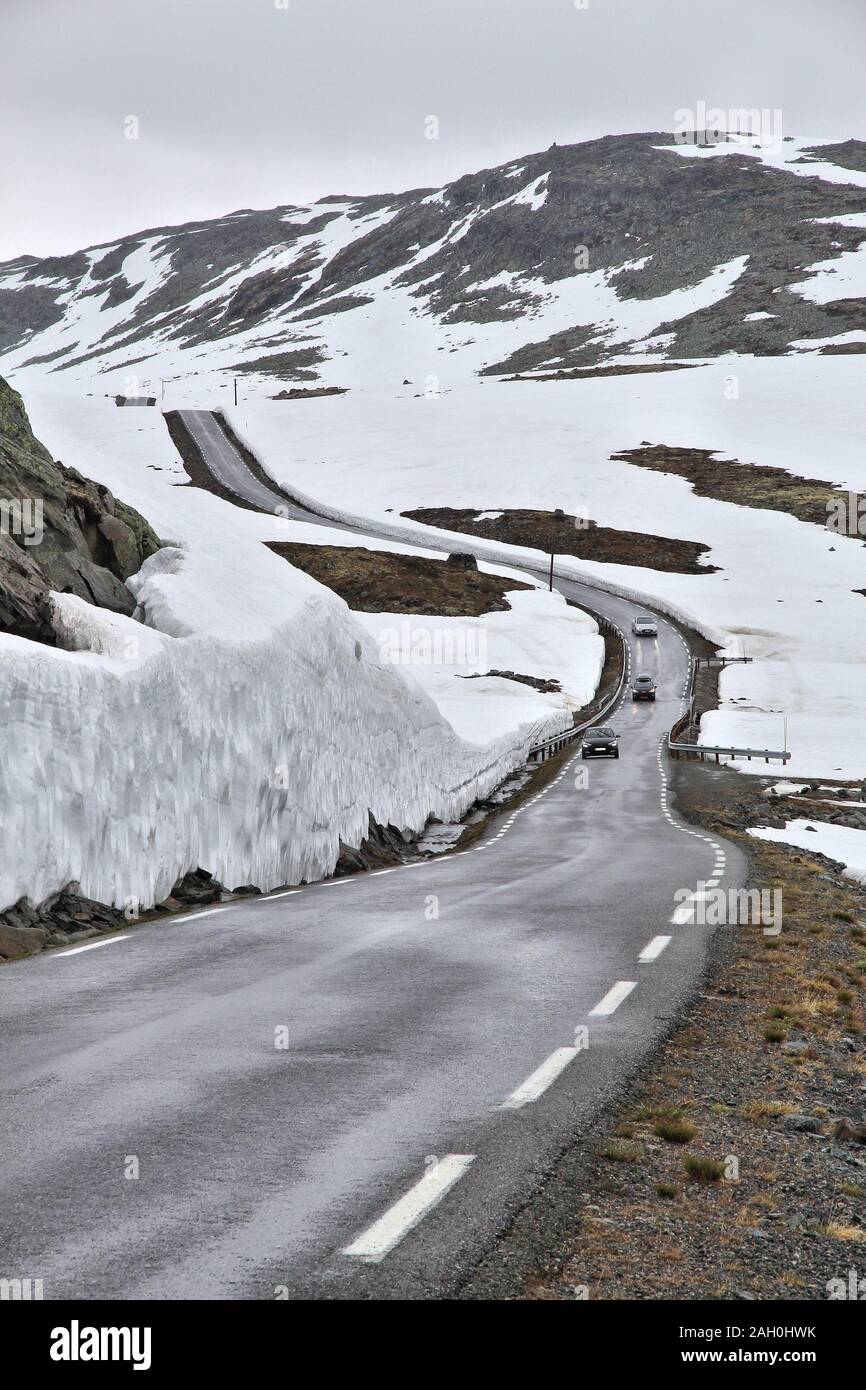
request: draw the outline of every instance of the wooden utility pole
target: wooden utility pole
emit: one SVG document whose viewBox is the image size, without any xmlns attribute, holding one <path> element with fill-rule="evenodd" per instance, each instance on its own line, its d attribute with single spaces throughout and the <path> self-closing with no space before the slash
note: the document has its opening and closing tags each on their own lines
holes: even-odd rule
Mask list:
<svg viewBox="0 0 866 1390">
<path fill-rule="evenodd" d="M 554 554 L 552 551 L 550 559 L 550 566 L 549 589 L 552 593 L 553 586 L 554 568 Z"/>
</svg>

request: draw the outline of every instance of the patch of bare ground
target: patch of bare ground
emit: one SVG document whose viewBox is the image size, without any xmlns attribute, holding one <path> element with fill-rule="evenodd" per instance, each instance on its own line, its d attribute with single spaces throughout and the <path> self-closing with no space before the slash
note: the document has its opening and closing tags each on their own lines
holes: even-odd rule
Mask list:
<svg viewBox="0 0 866 1390">
<path fill-rule="evenodd" d="M 860 355 L 866 353 L 866 342 L 862 341 L 855 341 L 853 342 L 826 344 L 819 349 L 820 355 Z"/>
<path fill-rule="evenodd" d="M 850 139 L 846 141 L 803 149 L 800 158 L 792 162 L 798 163 L 823 162 L 828 161 L 840 167 L 861 172 L 866 171 L 866 144 L 860 140 Z"/>
<path fill-rule="evenodd" d="M 446 560 L 354 547 L 347 547 L 286 542 L 267 542 L 269 548 L 338 594 L 353 610 L 361 612 L 381 612 L 449 617 L 477 616 L 510 608 L 505 596 L 510 591 L 532 587 L 522 582 L 451 564 Z"/>
<path fill-rule="evenodd" d="M 706 544 L 599 526 L 592 520 L 558 511 L 489 508 L 483 511 L 442 507 L 416 509 L 401 514 L 406 517 L 441 529 L 473 535 L 513 545 L 600 562 L 639 566 L 660 571 L 693 574 L 711 574 L 717 567 L 700 562 L 708 550 Z"/>
<path fill-rule="evenodd" d="M 783 892 L 783 930 L 778 936 L 765 935 L 760 925 L 724 926 L 705 990 L 644 1073 L 593 1134 L 569 1151 L 502 1243 L 506 1253 L 520 1248 L 520 1230 L 536 1230 L 534 1264 L 514 1262 L 509 1295 L 532 1299 L 714 1300 L 719 1298 L 824 1300 L 831 1280 L 847 1280 L 851 1267 L 866 1273 L 866 1047 L 864 1043 L 866 964 L 866 896 L 823 857 L 748 838 L 746 825 L 767 823 L 764 781 L 690 764 L 673 768 L 682 813 L 691 821 L 734 838 L 750 856 L 749 887 Z M 466 1296 L 483 1296 L 484 1271 Z M 544 1255 L 539 1254 L 539 1229 L 544 1234 Z"/>
<path fill-rule="evenodd" d="M 495 669 L 491 669 L 485 672 L 474 672 L 462 677 L 464 679 L 477 679 L 487 677 L 497 677 L 510 680 L 530 687 L 541 693 L 557 693 L 561 691 L 561 683 L 555 679 L 545 679 L 525 674 Z"/>
<path fill-rule="evenodd" d="M 349 388 L 332 387 L 322 386 L 323 387 L 283 389 L 271 398 L 275 400 L 301 400 L 346 394 Z"/>
<path fill-rule="evenodd" d="M 759 509 L 770 509 L 787 513 L 801 520 L 825 526 L 840 492 L 828 482 L 794 475 L 780 467 L 759 465 L 717 458 L 715 450 L 643 443 L 640 447 L 612 454 L 612 459 L 666 474 L 673 474 L 690 482 L 697 495 Z"/>
<path fill-rule="evenodd" d="M 675 363 L 665 362 L 663 363 L 641 363 L 603 366 L 595 368 L 578 368 L 536 373 L 525 375 L 518 373 L 500 379 L 506 382 L 525 381 L 556 381 L 589 379 L 604 377 L 666 372 L 692 369 L 699 364 L 680 362 Z"/>
</svg>

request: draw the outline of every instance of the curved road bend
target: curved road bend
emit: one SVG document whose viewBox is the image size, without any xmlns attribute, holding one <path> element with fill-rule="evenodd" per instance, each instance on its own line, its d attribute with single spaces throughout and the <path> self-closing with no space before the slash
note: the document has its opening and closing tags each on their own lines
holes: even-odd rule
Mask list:
<svg viewBox="0 0 866 1390">
<path fill-rule="evenodd" d="M 547 789 L 497 821 L 479 847 L 432 862 L 339 879 L 143 926 L 75 949 L 24 960 L 3 969 L 4 1063 L 0 1085 L 5 1122 L 0 1135 L 0 1203 L 4 1275 L 43 1277 L 46 1298 L 274 1298 L 276 1289 L 292 1297 L 431 1298 L 453 1295 L 571 1139 L 595 1117 L 700 985 L 711 928 L 671 924 L 674 891 L 707 880 L 738 887 L 744 868 L 738 851 L 682 824 L 669 811 L 660 743 L 677 714 L 688 669 L 680 635 L 661 619 L 658 641 L 631 641 L 631 665 L 658 675 L 659 701 L 633 706 L 627 697 L 610 720 L 621 733 L 620 761 L 570 759 Z M 560 582 L 564 594 L 587 602 L 627 630 L 634 605 L 582 584 Z M 585 766 L 589 785 L 574 785 Z"/>
</svg>

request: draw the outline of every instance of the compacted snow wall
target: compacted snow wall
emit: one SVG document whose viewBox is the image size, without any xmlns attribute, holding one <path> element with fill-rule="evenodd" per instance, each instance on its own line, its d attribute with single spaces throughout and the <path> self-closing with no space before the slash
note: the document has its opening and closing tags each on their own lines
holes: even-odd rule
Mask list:
<svg viewBox="0 0 866 1390">
<path fill-rule="evenodd" d="M 200 865 L 229 887 L 252 883 L 263 889 L 328 875 L 338 858 L 340 840 L 357 846 L 368 831 L 368 816 L 417 832 L 431 815 L 452 820 L 507 776 L 540 732 L 538 720 L 481 746 L 461 740 L 409 672 L 381 662 L 378 647 L 342 600 L 259 545 L 242 545 L 234 558 L 229 552 L 167 547 L 153 556 L 131 582 L 144 623 L 97 609 L 70 595 L 53 596 L 61 650 L 0 635 L 0 706 L 5 713 L 4 752 L 0 764 L 0 911 L 25 895 L 38 902 L 73 880 L 94 899 L 143 909 L 165 898 L 179 875 Z M 542 722 L 549 733 L 569 721 L 561 710 Z"/>
</svg>

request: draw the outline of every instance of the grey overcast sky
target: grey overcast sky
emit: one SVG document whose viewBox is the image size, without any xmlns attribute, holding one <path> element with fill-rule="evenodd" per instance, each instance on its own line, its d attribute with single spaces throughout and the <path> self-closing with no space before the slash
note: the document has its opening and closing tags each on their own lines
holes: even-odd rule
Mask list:
<svg viewBox="0 0 866 1390">
<path fill-rule="evenodd" d="M 626 131 L 673 128 L 675 111 L 705 102 L 708 107 L 781 109 L 785 134 L 842 137 L 866 135 L 863 63 L 866 46 L 866 0 L 380 0 L 0 0 L 0 257 L 64 252 L 153 226 L 346 192 L 377 192 L 429 185 L 550 145 Z M 425 138 L 425 119 L 438 116 L 439 139 Z M 139 119 L 139 139 L 127 139 L 129 116 Z"/>
</svg>

